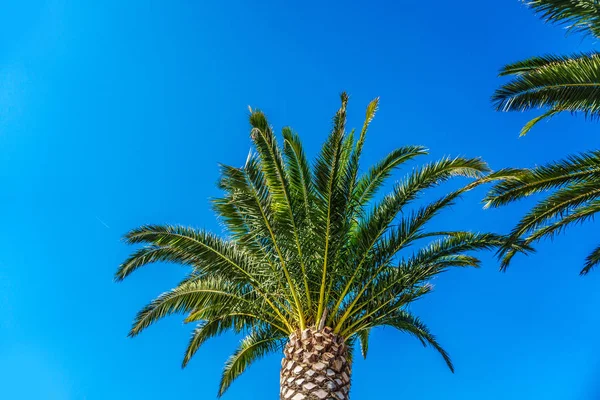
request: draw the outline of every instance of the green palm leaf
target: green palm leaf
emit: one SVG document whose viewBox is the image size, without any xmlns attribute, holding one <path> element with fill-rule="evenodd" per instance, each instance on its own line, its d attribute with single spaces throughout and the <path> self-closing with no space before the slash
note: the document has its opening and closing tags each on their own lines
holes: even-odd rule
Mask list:
<svg viewBox="0 0 600 400">
<path fill-rule="evenodd" d="M 388 316 L 380 322 L 395 328 L 400 331 L 408 333 L 414 336 L 420 340 L 424 346 L 430 345 L 440 354 L 451 371 L 454 372 L 454 366 L 448 354 L 437 341 L 434 335 L 432 335 L 426 325 L 416 317 L 407 312 L 403 311 L 393 315 Z"/>
<path fill-rule="evenodd" d="M 569 156 L 563 160 L 544 165 L 531 169 L 518 169 L 500 171 L 503 179 L 491 189 L 484 199 L 485 207 L 498 207 L 524 198 L 531 195 L 555 189 L 559 189 L 573 183 L 582 183 L 600 178 L 600 151 L 595 150 L 590 152 Z"/>
<path fill-rule="evenodd" d="M 366 359 L 368 352 L 369 339 L 370 333 L 370 329 L 364 329 L 356 333 L 356 335 L 360 341 L 361 353 L 364 359 Z"/>
<path fill-rule="evenodd" d="M 360 178 L 356 186 L 354 197 L 359 207 L 363 206 L 369 202 L 377 192 L 377 191 L 390 176 L 394 169 L 406 162 L 420 155 L 427 155 L 427 150 L 421 146 L 407 146 L 395 150 L 390 153 L 382 160 L 370 169 L 369 172 Z"/>
<path fill-rule="evenodd" d="M 277 350 L 281 347 L 281 342 L 285 337 L 277 332 L 269 329 L 258 329 L 251 333 L 242 340 L 239 347 L 231 357 L 226 362 L 221 381 L 218 395 L 221 397 L 237 377 L 243 373 L 250 364 L 268 354 Z"/>
<path fill-rule="evenodd" d="M 532 195 L 541 194 L 551 191 L 547 197 L 539 201 L 530 211 L 525 214 L 512 230 L 505 245 L 499 253 L 502 259 L 501 268 L 506 269 L 517 252 L 512 246 L 519 240 L 526 246 L 545 238 L 552 238 L 572 225 L 590 220 L 600 209 L 600 151 L 591 151 L 587 153 L 570 156 L 563 160 L 536 167 L 532 169 L 514 170 L 504 174 L 505 180 L 498 183 L 490 190 L 485 198 L 486 207 L 500 207 Z M 593 253 L 586 262 L 581 274 L 589 272 L 597 263 Z"/>
<path fill-rule="evenodd" d="M 590 272 L 590 270 L 596 266 L 600 263 L 600 246 L 599 246 L 594 249 L 590 255 L 586 258 L 584 267 L 581 271 L 581 275 L 584 275 Z"/>
<path fill-rule="evenodd" d="M 600 55 L 595 52 L 586 54 L 580 54 L 569 57 L 559 57 L 555 56 L 537 57 L 507 66 L 501 71 L 501 75 L 509 75 L 515 77 L 495 91 L 492 100 L 498 111 L 524 111 L 532 109 L 548 108 L 549 110 L 541 116 L 534 118 L 521 131 L 522 136 L 526 133 L 536 124 L 542 120 L 553 116 L 561 112 L 582 113 L 589 118 L 598 118 L 600 109 Z"/>
<path fill-rule="evenodd" d="M 600 37 L 600 3 L 596 0 L 524 0 L 525 3 L 541 16 L 541 18 L 550 23 L 555 23 L 566 26 L 569 31 L 581 32 L 585 34 L 590 34 L 596 37 Z"/>
</svg>

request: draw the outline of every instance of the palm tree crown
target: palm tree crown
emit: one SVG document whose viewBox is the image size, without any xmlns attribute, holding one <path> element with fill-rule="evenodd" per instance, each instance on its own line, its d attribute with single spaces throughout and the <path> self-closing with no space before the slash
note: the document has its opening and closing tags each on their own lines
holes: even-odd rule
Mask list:
<svg viewBox="0 0 600 400">
<path fill-rule="evenodd" d="M 175 288 L 161 295 L 139 312 L 130 333 L 133 337 L 159 319 L 174 313 L 188 314 L 185 321 L 197 324 L 183 358 L 184 367 L 207 339 L 229 330 L 247 335 L 225 365 L 219 395 L 256 359 L 283 346 L 288 339 L 308 328 L 323 329 L 336 336 L 333 347 L 350 348 L 357 340 L 366 356 L 370 329 L 386 325 L 408 333 L 437 349 L 452 370 L 451 360 L 424 324 L 407 309 L 407 305 L 431 291 L 430 278 L 452 267 L 478 266 L 479 260 L 466 252 L 499 247 L 505 239 L 494 234 L 459 231 L 431 232 L 425 230 L 426 224 L 443 209 L 451 205 L 460 195 L 485 179 L 481 179 L 423 206 L 406 210 L 424 191 L 455 177 L 480 178 L 489 170 L 480 159 L 446 158 L 415 168 L 386 195 L 375 201 L 376 194 L 398 166 L 428 152 L 421 146 L 406 146 L 393 151 L 366 172 L 360 173 L 359 162 L 368 127 L 379 105 L 377 99 L 368 104 L 365 123 L 357 136 L 345 130 L 347 95 L 342 94 L 340 107 L 333 120 L 333 128 L 312 168 L 308 161 L 299 138 L 290 128 L 284 128 L 282 148 L 262 112 L 255 110 L 250 113 L 251 137 L 254 147 L 243 167 L 222 166 L 219 184 L 224 196 L 213 200 L 214 209 L 226 228 L 227 237 L 223 238 L 202 230 L 178 226 L 143 226 L 128 233 L 125 238 L 128 243 L 146 245 L 133 253 L 118 269 L 115 279 L 122 280 L 140 267 L 153 262 L 170 262 L 190 266 L 189 276 Z M 397 253 L 423 239 L 428 242 L 402 258 Z"/>
<path fill-rule="evenodd" d="M 509 76 L 514 78 L 500 87 L 491 98 L 498 111 L 523 111 L 535 108 L 546 109 L 544 113 L 528 122 L 520 132 L 523 136 L 538 122 L 562 112 L 583 113 L 586 117 L 595 118 L 600 117 L 600 53 L 593 51 L 592 52 L 563 56 L 553 55 L 534 57 L 505 66 L 500 72 L 500 76 Z M 565 25 L 568 30 L 600 38 L 600 2 L 596 0 L 526 0 L 525 3 L 548 22 Z"/>
</svg>

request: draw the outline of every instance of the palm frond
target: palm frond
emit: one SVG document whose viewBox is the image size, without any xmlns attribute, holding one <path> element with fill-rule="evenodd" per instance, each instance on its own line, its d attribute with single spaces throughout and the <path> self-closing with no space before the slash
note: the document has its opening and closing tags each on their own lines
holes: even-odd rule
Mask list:
<svg viewBox="0 0 600 400">
<path fill-rule="evenodd" d="M 290 128 L 283 128 L 284 150 L 287 162 L 289 178 L 289 182 L 292 191 L 297 199 L 300 206 L 296 210 L 299 215 L 299 220 L 305 222 L 310 219 L 311 209 L 311 205 L 314 200 L 314 190 L 311 175 L 310 165 L 306 158 L 299 136 L 293 132 Z"/>
<path fill-rule="evenodd" d="M 157 262 L 166 262 L 177 263 L 182 265 L 200 269 L 202 268 L 202 261 L 193 254 L 184 252 L 178 249 L 165 246 L 150 245 L 139 249 L 129 256 L 119 267 L 115 275 L 115 280 L 118 282 L 124 279 L 137 269 L 145 265 Z"/>
<path fill-rule="evenodd" d="M 506 270 L 515 254 L 515 250 L 509 247 L 523 236 L 527 235 L 523 242 L 528 245 L 544 238 L 551 238 L 565 229 L 569 225 L 591 219 L 600 209 L 599 203 L 600 193 L 600 188 L 595 181 L 577 183 L 561 189 L 538 203 L 520 220 L 512 231 L 505 245 L 499 253 L 501 257 L 501 269 Z"/>
<path fill-rule="evenodd" d="M 258 283 L 253 274 L 260 265 L 237 251 L 233 243 L 227 242 L 210 233 L 180 226 L 169 226 L 147 225 L 130 231 L 125 237 L 126 243 L 135 244 L 139 243 L 172 248 L 182 253 L 193 254 L 196 259 L 202 260 L 203 272 L 226 276 L 233 280 Z"/>
<path fill-rule="evenodd" d="M 298 279 L 294 279 L 294 273 L 290 270 L 289 259 L 284 255 L 295 247 L 286 239 L 291 235 L 296 241 L 296 248 L 299 252 L 299 256 L 302 261 L 300 246 L 297 236 L 298 232 L 294 222 L 289 220 L 285 223 L 280 223 L 282 216 L 276 217 L 278 208 L 286 208 L 290 206 L 281 203 L 281 199 L 278 200 L 273 197 L 273 202 L 268 204 L 261 208 L 261 213 L 262 221 L 266 229 L 263 238 L 269 238 L 279 262 L 280 268 L 285 279 L 286 286 L 293 300 L 295 314 L 299 319 L 301 326 L 305 326 L 304 308 L 301 302 L 299 292 L 299 283 Z M 266 189 L 268 184 L 261 183 L 260 181 L 255 181 L 254 176 L 261 176 L 260 163 L 251 157 L 246 164 L 245 169 L 252 184 L 253 191 L 258 194 L 261 189 Z M 283 220 L 288 213 L 283 212 L 284 215 Z M 261 200 L 257 199 L 257 205 Z M 288 193 L 287 188 L 284 192 Z"/>
<path fill-rule="evenodd" d="M 570 31 L 593 35 L 600 38 L 600 3 L 596 0 L 523 0 L 525 4 L 533 9 L 541 18 L 547 22 L 563 25 Z"/>
<path fill-rule="evenodd" d="M 316 316 L 316 321 L 320 320 L 325 309 L 326 301 L 325 296 L 328 284 L 328 270 L 329 264 L 334 264 L 340 242 L 339 237 L 345 223 L 344 214 L 348 198 L 343 197 L 339 182 L 343 169 L 340 161 L 343 153 L 343 145 L 345 136 L 346 110 L 348 95 L 342 92 L 341 99 L 341 106 L 334 118 L 332 131 L 328 139 L 323 146 L 315 166 L 314 181 L 320 201 L 318 201 L 318 219 L 316 229 L 317 234 L 321 237 L 322 247 L 318 253 L 322 259 L 321 276 L 321 282 L 319 286 L 318 309 Z"/>
<path fill-rule="evenodd" d="M 563 231 L 571 225 L 584 222 L 592 218 L 600 209 L 600 186 L 598 182 L 600 175 L 600 151 L 595 150 L 580 154 L 570 156 L 564 159 L 531 169 L 513 170 L 509 173 L 504 174 L 505 180 L 498 183 L 490 190 L 484 200 L 487 207 L 498 207 L 514 202 L 531 195 L 551 191 L 555 191 L 544 199 L 540 200 L 530 211 L 525 214 L 512 230 L 505 245 L 499 253 L 501 260 L 501 269 L 506 270 L 517 251 L 509 247 L 517 241 L 521 241 L 527 246 L 545 238 L 552 238 Z"/>
<path fill-rule="evenodd" d="M 600 246 L 598 246 L 588 256 L 585 261 L 584 267 L 579 274 L 584 275 L 588 274 L 594 267 L 596 267 L 600 262 Z"/>
<path fill-rule="evenodd" d="M 454 367 L 449 355 L 441 346 L 437 341 L 436 337 L 432 334 L 424 323 L 420 319 L 405 311 L 400 311 L 395 315 L 390 316 L 380 322 L 404 332 L 408 333 L 419 339 L 424 346 L 431 345 L 442 357 L 451 371 L 454 372 Z"/>
<path fill-rule="evenodd" d="M 534 72 L 539 69 L 555 64 L 562 64 L 571 62 L 575 58 L 583 56 L 591 56 L 595 53 L 577 53 L 570 55 L 547 54 L 542 56 L 536 56 L 508 64 L 501 68 L 498 74 L 500 77 L 509 76 L 517 76 L 529 73 L 530 72 Z"/>
<path fill-rule="evenodd" d="M 526 135 L 537 123 L 563 112 L 582 113 L 587 117 L 594 119 L 600 117 L 600 56 L 596 51 L 591 53 L 577 54 L 568 57 L 551 55 L 542 57 L 535 57 L 505 66 L 500 72 L 501 76 L 513 75 L 513 79 L 498 88 L 492 97 L 492 101 L 498 111 L 522 111 L 547 108 L 547 111 L 529 121 L 522 129 L 520 135 Z"/>
<path fill-rule="evenodd" d="M 350 141 L 353 146 L 342 185 L 345 190 L 346 195 L 352 199 L 356 198 L 354 191 L 358 184 L 357 180 L 359 171 L 359 162 L 369 126 L 373 119 L 377 110 L 379 102 L 379 98 L 376 98 L 369 103 L 366 110 L 365 120 L 362 127 L 359 138 L 354 146 L 354 140 Z M 348 212 L 353 215 L 360 206 L 360 202 L 349 201 L 348 203 L 349 207 Z"/>
<path fill-rule="evenodd" d="M 485 207 L 499 207 L 537 193 L 542 193 L 554 189 L 559 189 L 574 183 L 581 183 L 600 178 L 600 151 L 595 150 L 590 152 L 569 156 L 564 159 L 531 169 L 512 170 L 508 173 L 503 174 L 504 180 L 495 185 L 488 193 L 484 199 Z"/>
<path fill-rule="evenodd" d="M 302 275 L 306 276 L 306 270 L 300 237 L 298 216 L 298 205 L 295 197 L 291 193 L 288 174 L 281 150 L 264 114 L 259 111 L 253 111 L 250 116 L 250 122 L 253 128 L 251 135 L 261 160 L 260 165 L 266 178 L 268 188 L 275 204 L 274 211 L 278 221 L 277 227 L 279 234 L 289 236 L 295 245 L 294 250 L 298 252 L 298 258 L 302 271 Z M 304 311 L 298 295 L 298 289 L 295 282 L 292 278 L 281 249 L 275 244 L 287 280 L 296 305 L 302 328 L 305 326 Z M 310 297 L 308 282 L 304 280 L 306 296 Z"/>
<path fill-rule="evenodd" d="M 516 238 L 533 231 L 556 218 L 559 218 L 570 213 L 588 202 L 600 198 L 600 188 L 596 182 L 592 181 L 591 182 L 575 183 L 554 193 L 534 206 L 519 222 L 511 232 L 511 237 Z"/>
<path fill-rule="evenodd" d="M 356 333 L 356 335 L 358 338 L 360 343 L 361 353 L 364 359 L 366 359 L 367 358 L 368 350 L 369 343 L 370 329 L 364 329 Z"/>
<path fill-rule="evenodd" d="M 382 160 L 374 166 L 363 176 L 359 180 L 356 186 L 355 192 L 353 196 L 356 200 L 357 205 L 362 207 L 370 201 L 377 192 L 378 189 L 382 186 L 386 179 L 390 177 L 393 170 L 402 164 L 418 156 L 427 154 L 427 149 L 421 146 L 407 146 L 395 150 L 390 153 Z"/>
<path fill-rule="evenodd" d="M 261 313 L 268 322 L 269 319 L 265 313 L 256 307 L 260 305 L 259 298 L 251 291 L 245 292 L 224 280 L 206 277 L 199 279 L 185 282 L 170 291 L 159 296 L 139 312 L 130 331 L 130 336 L 134 336 L 158 320 L 175 313 L 185 313 L 201 309 L 211 304 L 219 304 L 221 310 L 231 311 L 229 305 L 233 303 L 235 307 Z"/>
<path fill-rule="evenodd" d="M 533 243 L 545 238 L 551 239 L 555 236 L 563 232 L 569 226 L 585 222 L 594 218 L 594 215 L 600 211 L 600 201 L 592 201 L 584 205 L 574 208 L 572 211 L 566 212 L 558 219 L 550 223 L 536 229 L 530 235 L 525 238 L 525 243 Z"/>
<path fill-rule="evenodd" d="M 263 357 L 267 354 L 276 351 L 280 346 L 280 341 L 286 337 L 273 330 L 272 329 L 256 329 L 242 340 L 239 347 L 233 355 L 227 361 L 222 376 L 218 396 L 221 397 L 237 377 L 242 374 L 251 363 Z"/>
<path fill-rule="evenodd" d="M 523 111 L 536 108 L 548 108 L 555 111 L 552 115 L 562 111 L 581 112 L 589 117 L 597 118 L 600 108 L 600 55 L 596 52 L 584 54 L 577 54 L 570 57 L 538 57 L 505 67 L 501 74 L 515 76 L 512 80 L 501 86 L 493 95 L 492 101 L 498 111 Z"/>
<path fill-rule="evenodd" d="M 224 316 L 222 317 L 207 321 L 203 321 L 198 324 L 191 337 L 182 362 L 182 368 L 186 367 L 192 358 L 199 349 L 206 341 L 223 333 L 230 329 L 234 329 L 239 332 L 243 328 L 243 324 L 239 323 L 234 316 Z"/>
<path fill-rule="evenodd" d="M 529 133 L 533 127 L 537 125 L 541 121 L 549 119 L 555 115 L 566 110 L 556 109 L 552 108 L 543 114 L 534 118 L 526 123 L 521 130 L 519 136 L 522 137 Z"/>
</svg>

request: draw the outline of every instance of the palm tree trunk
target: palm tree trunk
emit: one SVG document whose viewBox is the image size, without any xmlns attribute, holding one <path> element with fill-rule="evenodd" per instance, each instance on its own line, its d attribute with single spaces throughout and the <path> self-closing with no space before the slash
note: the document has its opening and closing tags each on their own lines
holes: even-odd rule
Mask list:
<svg viewBox="0 0 600 400">
<path fill-rule="evenodd" d="M 280 377 L 280 400 L 349 400 L 351 366 L 348 357 L 348 349 L 342 337 L 334 334 L 328 326 L 320 330 L 309 328 L 301 332 L 294 333 L 290 336 L 285 348 Z"/>
</svg>

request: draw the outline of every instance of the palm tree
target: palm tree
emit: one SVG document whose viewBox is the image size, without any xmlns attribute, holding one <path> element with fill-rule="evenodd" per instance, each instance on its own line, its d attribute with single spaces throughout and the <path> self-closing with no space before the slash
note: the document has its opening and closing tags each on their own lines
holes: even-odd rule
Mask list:
<svg viewBox="0 0 600 400">
<path fill-rule="evenodd" d="M 553 191 L 549 196 L 535 205 L 519 222 L 512 231 L 505 246 L 500 252 L 502 260 L 501 268 L 506 269 L 516 252 L 510 245 L 516 241 L 529 245 L 545 238 L 552 238 L 569 226 L 589 220 L 600 210 L 600 151 L 591 151 L 531 169 L 519 169 L 502 171 L 498 174 L 507 179 L 495 185 L 485 199 L 487 207 L 499 207 L 531 195 Z M 500 75 L 515 77 L 497 90 L 492 99 L 498 111 L 522 111 L 534 108 L 545 108 L 546 112 L 528 122 L 520 132 L 523 136 L 538 122 L 561 112 L 581 113 L 590 118 L 600 117 L 600 52 L 591 52 L 569 56 L 552 55 L 532 58 L 505 66 Z M 600 38 L 600 0 L 534 0 L 525 2 L 546 21 L 566 25 L 569 30 Z M 600 262 L 600 247 L 596 247 L 586 259 L 581 274 L 586 274 Z"/>
<path fill-rule="evenodd" d="M 593 51 L 586 53 L 574 54 L 569 56 L 553 55 L 534 57 L 505 66 L 500 72 L 500 76 L 509 76 L 514 78 L 500 87 L 491 98 L 498 111 L 523 111 L 533 109 L 545 109 L 544 113 L 528 122 L 521 130 L 521 135 L 525 135 L 535 124 L 542 120 L 563 112 L 582 113 L 587 117 L 596 118 L 600 116 L 600 52 Z M 527 4 L 547 22 L 566 25 L 569 31 L 600 38 L 600 0 L 523 0 Z"/>
<path fill-rule="evenodd" d="M 174 313 L 188 314 L 185 321 L 197 324 L 184 356 L 183 367 L 207 340 L 228 331 L 245 334 L 239 346 L 226 363 L 218 394 L 222 395 L 234 380 L 253 362 L 268 353 L 284 349 L 280 379 L 281 399 L 349 399 L 352 353 L 355 343 L 359 342 L 363 356 L 367 354 L 370 330 L 379 326 L 389 326 L 410 334 L 439 352 L 449 367 L 453 369 L 450 359 L 423 322 L 408 310 L 408 305 L 431 291 L 430 279 L 449 268 L 478 266 L 479 260 L 467 252 L 500 247 L 505 238 L 490 233 L 471 233 L 463 231 L 429 232 L 424 229 L 429 221 L 482 179 L 411 211 L 406 210 L 424 190 L 434 187 L 454 177 L 481 178 L 489 169 L 480 159 L 446 158 L 414 169 L 386 195 L 375 201 L 376 194 L 398 166 L 428 152 L 421 146 L 405 146 L 392 152 L 365 173 L 359 174 L 359 161 L 368 127 L 377 109 L 377 99 L 368 105 L 365 122 L 357 138 L 345 131 L 347 95 L 341 94 L 341 106 L 333 120 L 333 128 L 312 168 L 308 162 L 299 137 L 289 128 L 283 128 L 283 148 L 279 144 L 262 111 L 251 111 L 250 120 L 254 148 L 243 167 L 222 166 L 219 186 L 225 194 L 213 201 L 214 209 L 226 228 L 228 236 L 223 238 L 202 230 L 178 226 L 143 226 L 128 233 L 125 238 L 128 243 L 146 245 L 133 253 L 118 269 L 115 279 L 122 280 L 140 267 L 153 262 L 169 262 L 186 265 L 191 269 L 187 278 L 172 290 L 161 295 L 139 312 L 130 333 L 133 337 L 161 318 Z M 424 240 L 428 242 L 406 257 L 398 257 L 399 252 Z"/>
</svg>

